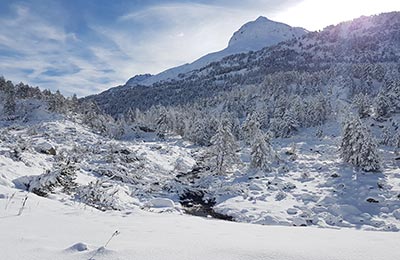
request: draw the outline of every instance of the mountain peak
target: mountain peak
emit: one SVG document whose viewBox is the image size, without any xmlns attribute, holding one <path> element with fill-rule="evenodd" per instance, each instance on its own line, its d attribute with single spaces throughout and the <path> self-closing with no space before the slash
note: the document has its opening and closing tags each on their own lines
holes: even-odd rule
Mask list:
<svg viewBox="0 0 400 260">
<path fill-rule="evenodd" d="M 265 21 L 273 22 L 273 21 L 264 16 L 260 16 L 254 21 L 257 22 L 267 22 Z"/>
<path fill-rule="evenodd" d="M 298 37 L 308 32 L 306 29 L 300 28 L 295 28 L 283 23 L 273 21 L 263 16 L 259 16 L 256 20 L 249 22 L 245 24 L 237 31 L 233 35 L 229 42 L 228 47 L 238 49 L 244 49 L 248 51 L 253 51 L 258 50 L 266 46 L 270 46 L 289 39 L 292 38 Z"/>
</svg>

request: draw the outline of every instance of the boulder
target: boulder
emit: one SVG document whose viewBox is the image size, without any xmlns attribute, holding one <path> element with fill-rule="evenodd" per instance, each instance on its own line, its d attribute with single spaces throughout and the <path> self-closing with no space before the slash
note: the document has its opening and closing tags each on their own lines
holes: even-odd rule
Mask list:
<svg viewBox="0 0 400 260">
<path fill-rule="evenodd" d="M 56 155 L 56 150 L 50 143 L 46 142 L 43 142 L 38 144 L 34 147 L 37 152 L 50 155 Z"/>
</svg>

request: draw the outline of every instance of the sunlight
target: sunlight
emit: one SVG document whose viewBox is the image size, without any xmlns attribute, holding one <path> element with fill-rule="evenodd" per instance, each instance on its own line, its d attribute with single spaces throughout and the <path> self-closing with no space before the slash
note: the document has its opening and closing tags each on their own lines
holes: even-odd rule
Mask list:
<svg viewBox="0 0 400 260">
<path fill-rule="evenodd" d="M 378 1 L 374 0 L 340 0 L 332 1 L 310 0 L 305 0 L 289 9 L 272 17 L 279 21 L 283 21 L 293 26 L 300 26 L 310 30 L 318 30 L 322 29 L 326 26 L 353 19 L 363 15 L 370 15 L 397 10 L 400 10 L 400 1 L 386 0 L 382 0 Z"/>
</svg>

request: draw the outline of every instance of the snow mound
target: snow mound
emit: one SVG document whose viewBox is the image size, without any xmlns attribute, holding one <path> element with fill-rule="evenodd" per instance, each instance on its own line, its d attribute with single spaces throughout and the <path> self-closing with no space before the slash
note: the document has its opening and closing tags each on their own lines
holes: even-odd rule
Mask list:
<svg viewBox="0 0 400 260">
<path fill-rule="evenodd" d="M 154 198 L 149 201 L 149 207 L 156 208 L 175 208 L 175 204 L 174 203 L 171 199 L 163 198 Z"/>
<path fill-rule="evenodd" d="M 400 220 L 400 209 L 396 209 L 398 210 L 393 211 L 393 216 L 398 220 Z"/>
<path fill-rule="evenodd" d="M 87 251 L 88 249 L 88 248 L 87 244 L 80 242 L 78 243 L 77 243 L 66 249 L 66 251 L 73 252 L 78 252 Z"/>
</svg>

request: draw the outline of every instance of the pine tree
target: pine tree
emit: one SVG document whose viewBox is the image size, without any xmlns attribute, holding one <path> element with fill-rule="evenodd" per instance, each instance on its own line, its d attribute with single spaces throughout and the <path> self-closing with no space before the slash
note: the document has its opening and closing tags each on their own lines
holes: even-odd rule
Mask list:
<svg viewBox="0 0 400 260">
<path fill-rule="evenodd" d="M 381 92 L 380 92 L 377 97 L 375 103 L 375 117 L 378 118 L 378 119 L 387 117 L 391 112 L 392 108 L 390 102 L 390 100 L 385 93 Z"/>
<path fill-rule="evenodd" d="M 246 120 L 243 122 L 242 127 L 242 133 L 245 142 L 249 145 L 251 144 L 254 138 L 256 132 L 260 130 L 259 115 L 255 112 L 247 116 Z"/>
<path fill-rule="evenodd" d="M 114 121 L 112 120 L 114 119 L 105 117 L 101 112 L 100 109 L 95 102 L 91 101 L 86 101 L 81 105 L 82 113 L 82 122 L 87 125 L 98 133 L 101 134 L 106 134 L 107 132 L 107 124 L 109 120 Z"/>
<path fill-rule="evenodd" d="M 165 108 L 161 108 L 160 114 L 159 115 L 156 121 L 156 126 L 157 136 L 162 139 L 164 139 L 169 127 L 168 126 L 168 113 Z"/>
<path fill-rule="evenodd" d="M 21 82 L 15 86 L 16 92 L 16 97 L 21 99 L 25 99 L 30 97 L 30 88 L 29 86 L 24 84 Z"/>
<path fill-rule="evenodd" d="M 56 188 L 61 187 L 62 191 L 68 194 L 75 190 L 76 186 L 75 180 L 76 178 L 76 172 L 78 169 L 74 163 L 68 161 L 67 163 L 59 163 L 55 166 L 53 170 L 48 170 L 44 174 L 32 177 L 26 185 L 28 190 L 40 196 L 46 196 L 50 193 L 54 192 Z"/>
<path fill-rule="evenodd" d="M 15 115 L 16 110 L 15 91 L 14 85 L 13 85 L 11 81 L 7 81 L 5 85 L 4 92 L 5 90 L 5 97 L 4 110 L 4 114 L 7 116 L 11 116 Z"/>
<path fill-rule="evenodd" d="M 399 112 L 400 110 L 400 80 L 391 79 L 387 79 L 384 83 L 383 90 L 385 94 L 389 101 L 390 107 L 393 112 Z"/>
<path fill-rule="evenodd" d="M 185 124 L 184 137 L 188 140 L 202 146 L 207 146 L 211 145 L 211 138 L 215 135 L 218 125 L 218 120 L 211 115 L 200 113 L 192 112 L 192 118 L 185 119 Z"/>
<path fill-rule="evenodd" d="M 296 132 L 299 126 L 297 120 L 294 118 L 293 113 L 291 110 L 287 110 L 289 111 L 286 111 L 282 118 L 274 118 L 271 122 L 271 131 L 274 133 L 275 137 L 280 137 L 285 138 L 289 137 L 295 132 Z"/>
<path fill-rule="evenodd" d="M 250 166 L 255 169 L 270 170 L 271 168 L 271 164 L 276 156 L 275 153 L 272 148 L 269 137 L 264 134 L 259 130 L 255 134 L 254 140 L 252 145 L 251 148 L 251 162 Z"/>
<path fill-rule="evenodd" d="M 352 105 L 357 109 L 358 114 L 360 118 L 365 118 L 369 116 L 371 111 L 371 101 L 368 95 L 367 95 L 360 93 L 361 94 L 357 94 L 353 99 Z"/>
<path fill-rule="evenodd" d="M 219 124 L 216 134 L 211 138 L 212 147 L 210 147 L 211 151 L 211 156 L 213 157 L 215 164 L 215 169 L 218 174 L 222 174 L 226 172 L 231 166 L 237 162 L 237 158 L 236 151 L 238 147 L 234 136 L 231 131 L 231 125 L 228 121 L 224 120 Z"/>
<path fill-rule="evenodd" d="M 51 94 L 48 98 L 48 107 L 50 111 L 55 112 L 61 113 L 65 113 L 66 109 L 65 104 L 65 97 L 61 94 L 59 90 L 58 90 L 53 94 Z"/>
<path fill-rule="evenodd" d="M 344 123 L 343 130 L 343 134 L 340 149 L 340 156 L 344 161 L 353 165 L 360 168 L 365 171 L 379 171 L 380 167 L 380 163 L 377 149 L 377 145 L 370 134 L 368 130 L 363 124 L 359 118 L 350 118 Z"/>
<path fill-rule="evenodd" d="M 77 111 L 78 113 L 79 107 L 79 101 L 76 94 L 73 94 L 70 101 L 70 109 L 71 111 L 76 113 Z"/>
</svg>

